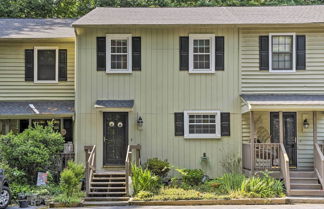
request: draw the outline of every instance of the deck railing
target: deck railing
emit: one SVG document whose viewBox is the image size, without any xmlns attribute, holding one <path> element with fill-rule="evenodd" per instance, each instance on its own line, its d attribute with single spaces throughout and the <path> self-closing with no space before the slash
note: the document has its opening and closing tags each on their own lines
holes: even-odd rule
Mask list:
<svg viewBox="0 0 324 209">
<path fill-rule="evenodd" d="M 279 168 L 279 160 L 280 144 L 278 143 L 255 143 L 254 146 L 254 153 L 255 169 L 258 170 L 278 170 Z"/>
<path fill-rule="evenodd" d="M 289 196 L 290 188 L 290 181 L 289 164 L 289 158 L 286 152 L 284 145 L 281 142 L 280 145 L 280 167 L 281 173 L 283 177 L 286 188 L 286 191 Z"/>
<path fill-rule="evenodd" d="M 85 146 L 84 149 L 86 153 L 86 189 L 87 195 L 90 191 L 90 186 L 91 180 L 93 176 L 93 174 L 96 170 L 96 145 L 92 145 L 94 146 Z"/>
<path fill-rule="evenodd" d="M 324 160 L 323 149 L 320 148 L 323 148 L 323 144 L 322 146 L 317 143 L 315 143 L 314 146 L 314 168 L 316 173 L 323 188 L 324 188 Z"/>
<path fill-rule="evenodd" d="M 131 170 L 132 164 L 134 164 L 138 166 L 141 164 L 141 157 L 140 155 L 141 145 L 137 144 L 139 145 L 128 145 L 126 157 L 125 161 L 126 177 L 126 191 L 129 196 L 129 179 L 131 176 Z"/>
</svg>

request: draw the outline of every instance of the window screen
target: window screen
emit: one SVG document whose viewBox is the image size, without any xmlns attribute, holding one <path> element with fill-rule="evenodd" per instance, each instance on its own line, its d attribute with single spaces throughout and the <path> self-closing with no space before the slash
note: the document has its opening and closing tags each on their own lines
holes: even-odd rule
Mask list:
<svg viewBox="0 0 324 209">
<path fill-rule="evenodd" d="M 292 70 L 293 68 L 293 36 L 272 36 L 272 70 Z"/>
<path fill-rule="evenodd" d="M 44 81 L 55 81 L 56 79 L 56 50 L 38 50 L 37 53 L 37 62 L 38 60 L 37 67 L 37 80 Z"/>
</svg>

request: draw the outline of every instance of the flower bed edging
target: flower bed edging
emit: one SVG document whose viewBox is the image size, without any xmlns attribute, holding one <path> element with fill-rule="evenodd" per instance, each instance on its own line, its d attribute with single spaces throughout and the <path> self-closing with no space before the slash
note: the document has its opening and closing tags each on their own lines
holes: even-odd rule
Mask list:
<svg viewBox="0 0 324 209">
<path fill-rule="evenodd" d="M 287 199 L 285 198 L 253 198 L 249 199 L 241 199 L 221 200 L 186 200 L 166 201 L 138 201 L 130 200 L 129 203 L 131 205 L 142 205 L 146 206 L 163 205 L 272 205 L 287 204 Z"/>
</svg>

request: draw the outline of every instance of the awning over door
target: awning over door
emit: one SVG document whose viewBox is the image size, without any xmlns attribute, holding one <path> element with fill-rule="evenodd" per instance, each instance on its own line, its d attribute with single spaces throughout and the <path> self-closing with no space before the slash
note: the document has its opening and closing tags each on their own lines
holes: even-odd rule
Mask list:
<svg viewBox="0 0 324 209">
<path fill-rule="evenodd" d="M 96 108 L 103 111 L 127 111 L 129 112 L 133 110 L 134 102 L 134 100 L 97 100 L 95 105 L 95 109 Z"/>
<path fill-rule="evenodd" d="M 3 101 L 1 102 L 0 103 L 0 117 L 13 116 L 29 116 L 44 115 L 48 116 L 52 115 L 65 116 L 69 116 L 69 117 L 74 115 L 74 101 Z"/>
<path fill-rule="evenodd" d="M 241 108 L 241 112 L 243 113 L 251 111 L 287 111 L 291 110 L 298 111 L 298 110 L 305 111 L 324 111 L 324 95 L 296 95 L 286 94 L 278 95 L 272 94 L 268 95 L 260 94 L 242 94 L 241 97 L 243 103 Z"/>
</svg>

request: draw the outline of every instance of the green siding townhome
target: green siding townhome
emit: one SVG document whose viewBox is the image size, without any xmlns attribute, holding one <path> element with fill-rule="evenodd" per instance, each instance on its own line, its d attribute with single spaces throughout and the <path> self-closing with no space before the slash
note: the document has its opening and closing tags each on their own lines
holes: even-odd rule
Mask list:
<svg viewBox="0 0 324 209">
<path fill-rule="evenodd" d="M 116 198 L 114 195 L 129 195 L 129 166 L 131 162 L 144 163 L 147 159 L 156 157 L 169 162 L 177 168 L 202 169 L 212 179 L 225 173 L 222 164 L 233 157 L 242 158 L 242 172 L 250 176 L 260 171 L 270 170 L 272 175 L 283 180 L 289 195 L 324 195 L 324 49 L 324 5 L 310 6 L 242 7 L 158 8 L 97 8 L 77 20 L 47 19 L 0 19 L 0 24 L 6 29 L 0 32 L 0 133 L 4 134 L 11 130 L 21 131 L 41 118 L 42 123 L 55 118 L 58 129 L 73 143 L 76 161 L 86 164 L 86 188 L 88 197 Z M 97 191 L 95 180 L 99 178 L 108 179 L 107 185 L 121 183 L 122 189 L 116 193 L 107 187 L 106 191 Z M 123 182 L 109 182 L 115 178 Z"/>
</svg>

